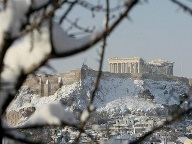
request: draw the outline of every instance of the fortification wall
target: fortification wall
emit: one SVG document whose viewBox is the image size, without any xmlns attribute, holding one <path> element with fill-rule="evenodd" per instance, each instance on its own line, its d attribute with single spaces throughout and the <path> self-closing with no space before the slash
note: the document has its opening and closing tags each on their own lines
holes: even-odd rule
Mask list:
<svg viewBox="0 0 192 144">
<path fill-rule="evenodd" d="M 188 86 L 189 84 L 189 79 L 184 77 L 180 77 L 167 75 L 160 74 L 156 74 L 144 73 L 146 74 L 137 73 L 133 74 L 129 73 L 116 73 L 104 72 L 103 71 L 101 79 L 102 78 L 103 79 L 108 79 L 109 77 L 120 78 L 130 78 L 134 80 L 138 80 L 151 79 L 157 81 L 174 81 L 187 84 Z M 96 77 L 98 73 L 97 71 L 90 69 L 85 69 L 87 70 L 82 69 L 82 78 L 86 78 L 84 77 L 89 76 Z"/>
<path fill-rule="evenodd" d="M 103 79 L 107 79 L 111 77 L 118 78 L 125 78 L 126 77 L 131 78 L 131 74 L 129 73 L 116 73 L 106 72 L 102 72 L 101 78 Z M 97 77 L 98 73 L 99 72 L 92 69 L 82 69 L 81 72 L 81 76 L 82 78 L 86 78 L 86 76 L 95 77 Z"/>
<path fill-rule="evenodd" d="M 64 73 L 60 73 L 58 76 L 62 78 L 63 84 L 68 85 L 73 84 L 75 82 L 79 82 L 81 78 L 81 69 L 75 69 L 77 70 L 72 70 L 68 72 Z"/>
<path fill-rule="evenodd" d="M 173 76 L 160 74 L 149 74 L 145 73 L 147 74 L 142 74 L 142 79 L 151 79 L 157 81 L 175 81 L 181 83 L 185 83 L 185 84 L 189 85 L 189 79 L 184 77 Z"/>
<path fill-rule="evenodd" d="M 55 75 L 30 75 L 26 80 L 23 85 L 23 86 L 27 86 L 31 89 L 33 93 L 42 96 L 46 96 L 53 95 L 61 86 L 65 85 L 69 85 L 74 83 L 80 81 L 81 77 L 81 70 L 79 69 L 75 70 L 71 70 L 70 72 L 62 73 Z"/>
<path fill-rule="evenodd" d="M 96 71 L 87 67 L 83 67 L 82 69 L 71 70 L 70 72 L 62 73 L 55 75 L 37 75 L 29 76 L 26 81 L 25 80 L 24 86 L 28 86 L 33 92 L 35 94 L 42 96 L 46 96 L 53 95 L 60 87 L 64 85 L 68 85 L 78 82 L 82 79 L 84 79 L 88 76 L 92 77 L 96 77 L 98 75 L 98 71 Z M 133 74 L 129 73 L 117 73 L 103 72 L 101 78 L 106 80 L 112 77 L 115 78 L 130 78 L 134 80 L 138 80 L 151 79 L 157 81 L 176 81 L 181 83 L 185 83 L 188 85 L 192 83 L 189 83 L 189 79 L 183 77 L 171 76 L 160 74 L 154 74 L 144 73 L 146 74 L 137 73 Z"/>
</svg>

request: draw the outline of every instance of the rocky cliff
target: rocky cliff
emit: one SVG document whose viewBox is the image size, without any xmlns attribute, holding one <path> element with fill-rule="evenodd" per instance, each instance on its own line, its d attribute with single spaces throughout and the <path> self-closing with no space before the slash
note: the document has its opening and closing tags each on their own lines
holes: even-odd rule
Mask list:
<svg viewBox="0 0 192 144">
<path fill-rule="evenodd" d="M 119 114 L 126 114 L 128 110 L 130 112 L 139 112 L 155 114 L 157 110 L 163 112 L 165 111 L 165 106 L 171 106 L 178 105 L 180 102 L 179 95 L 183 93 L 189 93 L 189 86 L 186 79 L 181 78 L 177 78 L 171 79 L 170 77 L 166 77 L 161 79 L 157 76 L 152 78 L 149 77 L 143 78 L 143 76 L 135 76 L 127 74 L 112 74 L 107 72 L 102 75 L 98 91 L 97 90 L 96 97 L 94 103 L 98 110 L 107 111 L 111 116 L 115 116 Z M 60 101 L 67 106 L 77 114 L 86 108 L 92 91 L 95 80 L 96 80 L 97 72 L 86 68 L 80 71 L 82 75 L 78 81 L 64 85 L 55 92 L 54 94 L 47 97 L 42 97 L 38 95 L 31 92 L 29 88 L 25 86 L 21 90 L 19 94 L 16 98 L 11 104 L 7 111 L 7 120 L 11 125 L 16 125 L 27 119 L 31 113 L 33 113 L 37 107 L 41 107 L 42 105 L 56 101 Z M 24 111 L 28 111 L 28 114 L 21 114 L 22 109 Z"/>
</svg>

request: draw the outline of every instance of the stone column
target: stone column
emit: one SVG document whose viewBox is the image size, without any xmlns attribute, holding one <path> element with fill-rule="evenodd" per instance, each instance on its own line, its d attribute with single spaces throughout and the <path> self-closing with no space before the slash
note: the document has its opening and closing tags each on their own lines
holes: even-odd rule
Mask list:
<svg viewBox="0 0 192 144">
<path fill-rule="evenodd" d="M 113 62 L 113 71 L 115 74 L 115 64 Z"/>
<path fill-rule="evenodd" d="M 40 86 L 40 90 L 39 93 L 40 91 L 39 95 L 41 96 L 44 96 L 44 84 L 42 79 L 40 77 L 39 82 Z"/>
<path fill-rule="evenodd" d="M 110 71 L 112 74 L 113 70 L 113 63 L 111 63 L 111 71 Z"/>
<path fill-rule="evenodd" d="M 122 70 L 121 72 L 122 68 L 122 63 L 119 63 L 119 73 L 122 73 Z"/>
<path fill-rule="evenodd" d="M 127 63 L 125 63 L 125 72 L 126 74 L 128 70 Z"/>
<path fill-rule="evenodd" d="M 116 69 L 117 73 L 119 72 L 118 69 L 118 62 L 117 65 Z"/>
<path fill-rule="evenodd" d="M 63 86 L 63 82 L 61 77 L 58 77 L 58 88 L 61 88 Z"/>
<path fill-rule="evenodd" d="M 116 73 L 116 64 L 114 62 L 114 73 Z"/>
<path fill-rule="evenodd" d="M 114 74 L 115 70 L 115 66 L 113 62 L 112 67 L 112 71 Z"/>
<path fill-rule="evenodd" d="M 46 94 L 48 97 L 51 93 L 51 85 L 48 79 L 46 82 L 47 87 L 46 88 Z"/>
<path fill-rule="evenodd" d="M 123 71 L 123 63 L 121 63 L 121 73 L 125 73 Z"/>
<path fill-rule="evenodd" d="M 132 63 L 130 63 L 130 73 L 132 73 Z"/>
<path fill-rule="evenodd" d="M 109 67 L 109 71 L 112 72 L 112 64 L 110 63 Z"/>
<path fill-rule="evenodd" d="M 122 73 L 125 73 L 125 63 L 122 63 Z"/>
<path fill-rule="evenodd" d="M 138 66 L 137 62 L 133 65 L 135 65 L 135 73 L 138 73 Z"/>
<path fill-rule="evenodd" d="M 119 73 L 119 63 L 117 63 L 117 73 Z"/>
<path fill-rule="evenodd" d="M 114 63 L 112 63 L 112 73 L 114 73 Z"/>
<path fill-rule="evenodd" d="M 138 73 L 140 73 L 140 61 L 138 64 Z"/>
<path fill-rule="evenodd" d="M 115 73 L 117 73 L 117 63 L 115 63 Z"/>
</svg>

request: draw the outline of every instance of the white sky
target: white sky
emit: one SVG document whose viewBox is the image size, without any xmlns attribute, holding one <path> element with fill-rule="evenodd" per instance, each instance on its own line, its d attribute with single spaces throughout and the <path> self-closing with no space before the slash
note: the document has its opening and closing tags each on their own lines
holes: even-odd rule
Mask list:
<svg viewBox="0 0 192 144">
<path fill-rule="evenodd" d="M 144 60 L 149 61 L 156 59 L 162 59 L 176 62 L 175 63 L 174 68 L 174 75 L 188 77 L 192 77 L 192 64 L 191 66 L 192 58 L 192 17 L 188 14 L 183 12 L 183 10 L 176 5 L 172 3 L 168 0 L 149 0 L 148 3 L 144 3 L 136 7 L 131 11 L 130 16 L 132 19 L 132 21 L 124 20 L 121 24 L 111 35 L 108 39 L 108 43 L 104 63 L 104 71 L 108 71 L 108 64 L 107 59 L 111 57 L 122 57 L 127 58 L 136 56 L 137 57 L 142 57 Z M 84 63 L 90 67 L 96 70 L 98 69 L 98 61 L 99 57 L 98 52 L 100 51 L 101 43 L 94 47 L 84 53 L 78 54 L 71 57 L 64 58 L 59 60 L 55 60 L 51 61 L 51 65 L 59 72 L 67 71 L 78 68 Z M 95 19 L 90 19 L 92 15 L 89 11 L 83 10 L 77 7 L 77 11 L 69 16 L 73 17 L 71 19 L 78 17 L 80 18 L 79 23 L 86 27 L 90 25 L 96 25 L 98 30 L 102 28 L 102 20 L 104 16 L 101 14 L 96 15 Z M 64 23 L 65 30 L 67 23 Z"/>
</svg>

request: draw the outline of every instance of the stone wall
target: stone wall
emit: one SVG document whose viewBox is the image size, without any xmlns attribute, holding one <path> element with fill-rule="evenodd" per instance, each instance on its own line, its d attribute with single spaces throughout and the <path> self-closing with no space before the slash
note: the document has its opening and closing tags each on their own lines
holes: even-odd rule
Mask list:
<svg viewBox="0 0 192 144">
<path fill-rule="evenodd" d="M 64 85 L 69 85 L 74 83 L 80 81 L 81 77 L 81 70 L 79 69 L 75 70 L 73 70 L 69 72 L 57 74 L 55 75 L 43 75 L 45 74 L 37 75 L 30 75 L 26 80 L 23 85 L 26 86 L 27 86 L 31 89 L 33 93 L 42 96 L 46 96 L 53 95 L 58 89 Z"/>
<path fill-rule="evenodd" d="M 130 78 L 134 80 L 138 80 L 151 79 L 157 81 L 174 81 L 187 84 L 187 85 L 191 84 L 189 83 L 189 79 L 184 77 L 173 76 L 161 74 L 157 74 L 143 73 L 145 74 L 137 73 L 117 73 L 103 72 L 102 75 L 102 79 L 107 79 L 111 77 L 122 78 Z M 86 78 L 84 77 L 89 76 L 96 77 L 98 73 L 98 72 L 92 69 L 82 69 L 82 78 Z M 192 81 L 191 79 L 191 83 L 192 85 Z"/>
<path fill-rule="evenodd" d="M 86 78 L 86 76 L 96 77 L 98 73 L 98 72 L 94 70 L 87 67 L 88 66 L 84 66 L 80 69 L 72 70 L 72 71 L 55 75 L 43 75 L 29 76 L 24 84 L 24 86 L 29 86 L 32 91 L 35 94 L 42 96 L 46 96 L 53 95 L 61 86 L 65 85 L 69 85 L 79 81 Z M 110 77 L 119 78 L 131 78 L 135 80 L 139 80 L 150 79 L 157 81 L 176 81 L 182 83 L 190 84 L 192 83 L 190 80 L 191 83 L 189 83 L 189 79 L 182 77 L 173 76 L 160 74 L 155 74 L 143 73 L 145 74 L 139 73 L 117 73 L 103 72 L 102 75 L 102 79 L 109 79 Z"/>
<path fill-rule="evenodd" d="M 36 108 L 34 107 L 26 107 L 28 108 L 23 108 L 18 111 L 13 110 L 9 111 L 7 111 L 5 115 L 5 119 L 8 124 L 12 126 L 18 125 L 22 118 L 23 120 L 27 117 L 28 117 L 35 112 Z"/>
</svg>

